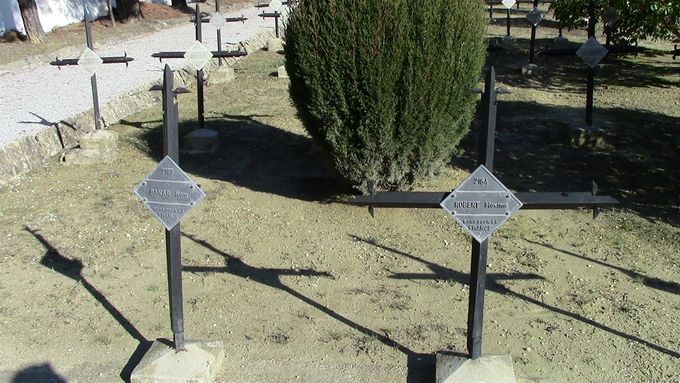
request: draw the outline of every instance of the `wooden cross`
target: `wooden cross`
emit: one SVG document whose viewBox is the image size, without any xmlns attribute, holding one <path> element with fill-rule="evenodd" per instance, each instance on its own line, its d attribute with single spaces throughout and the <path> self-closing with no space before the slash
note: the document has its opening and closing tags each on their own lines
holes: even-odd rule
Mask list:
<svg viewBox="0 0 680 383">
<path fill-rule="evenodd" d="M 124 54 L 124 56 L 112 57 L 100 57 L 95 54 L 90 23 L 87 18 L 88 12 L 85 8 L 85 22 L 86 42 L 87 47 L 81 58 L 63 59 L 58 58 L 49 64 L 58 67 L 73 65 L 82 65 L 87 71 L 91 73 L 91 84 L 93 103 L 95 130 L 101 129 L 101 118 L 98 96 L 96 72 L 100 64 L 126 63 L 126 67 L 133 59 Z"/>
</svg>

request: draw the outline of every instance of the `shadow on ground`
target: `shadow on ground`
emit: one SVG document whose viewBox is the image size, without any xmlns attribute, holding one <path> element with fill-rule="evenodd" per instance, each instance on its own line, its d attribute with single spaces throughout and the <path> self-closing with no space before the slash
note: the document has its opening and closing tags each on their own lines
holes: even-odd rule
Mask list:
<svg viewBox="0 0 680 383">
<path fill-rule="evenodd" d="M 80 283 L 87 292 L 96 300 L 101 304 L 129 335 L 139 342 L 137 347 L 121 372 L 120 377 L 126 381 L 129 381 L 131 373 L 151 346 L 151 342 L 147 340 L 131 322 L 93 285 L 84 277 L 82 273 L 84 266 L 80 260 L 67 258 L 60 253 L 57 248 L 50 243 L 38 230 L 24 226 L 24 230 L 31 234 L 37 240 L 42 244 L 46 251 L 40 261 L 41 264 L 66 277 Z M 41 373 L 46 373 L 46 366 L 37 366 L 35 371 L 25 371 L 26 374 Z M 17 380 L 16 382 L 43 382 L 43 380 Z M 46 382 L 52 382 L 52 380 L 44 380 Z M 62 382 L 59 380 L 54 380 L 54 382 Z"/>
<path fill-rule="evenodd" d="M 601 194 L 611 195 L 621 199 L 621 207 L 629 209 L 650 220 L 660 220 L 676 225 L 680 225 L 680 189 L 680 168 L 676 165 L 680 154 L 680 119 L 651 111 L 617 108 L 595 108 L 594 123 L 603 130 L 604 145 L 600 148 L 578 147 L 569 144 L 573 129 L 584 125 L 584 109 L 517 101 L 501 101 L 498 104 L 495 165 L 494 172 L 510 188 L 516 191 L 573 192 L 591 190 L 591 180 L 598 184 Z M 473 126 L 473 131 L 462 143 L 467 156 L 454 160 L 455 165 L 469 169 L 476 167 L 477 135 Z"/>
<path fill-rule="evenodd" d="M 561 93 L 584 93 L 588 72 L 588 68 L 578 56 L 572 54 L 554 56 L 548 54 L 549 51 L 560 50 L 576 52 L 585 41 L 569 41 L 565 43 L 557 43 L 551 38 L 536 38 L 534 63 L 540 67 L 538 73 L 531 76 L 521 76 L 521 67 L 528 63 L 529 55 L 530 39 L 516 38 L 511 43 L 498 39 L 494 39 L 502 49 L 495 50 L 487 56 L 487 65 L 493 65 L 496 70 L 499 81 L 510 86 L 530 88 L 539 88 Z M 673 62 L 670 55 L 664 51 L 640 48 L 640 55 L 636 58 L 633 52 L 627 53 L 610 54 L 596 70 L 595 78 L 596 86 L 621 86 L 637 88 L 651 87 L 666 88 L 680 86 L 680 63 Z"/>
<path fill-rule="evenodd" d="M 517 298 L 542 308 L 573 319 L 616 336 L 633 341 L 637 342 L 649 348 L 676 358 L 680 358 L 680 353 L 674 350 L 667 349 L 659 345 L 638 337 L 607 326 L 603 324 L 564 309 L 543 302 L 539 300 L 514 291 L 499 281 L 506 278 L 499 276 L 488 275 L 487 290 L 514 298 Z M 465 273 L 455 270 L 433 263 L 422 258 L 382 244 L 356 236 L 351 236 L 355 239 L 391 252 L 422 264 L 430 269 L 430 273 L 427 272 L 418 274 L 406 273 L 393 273 L 392 278 L 416 281 L 421 280 L 453 280 L 462 284 L 469 284 L 469 275 Z M 509 280 L 516 279 L 544 279 L 539 276 L 521 274 L 517 277 L 510 276 Z"/>
<path fill-rule="evenodd" d="M 35 365 L 27 367 L 16 373 L 11 379 L 10 383 L 67 383 L 67 380 L 56 372 L 50 364 L 46 363 L 45 364 Z"/>
<path fill-rule="evenodd" d="M 232 275 L 262 284 L 269 287 L 283 291 L 353 329 L 382 343 L 391 348 L 397 349 L 407 357 L 408 369 L 407 383 L 424 383 L 434 381 L 435 365 L 434 354 L 419 354 L 384 334 L 364 326 L 301 293 L 281 282 L 281 276 L 314 276 L 330 278 L 335 278 L 330 273 L 307 269 L 298 270 L 290 269 L 270 269 L 251 266 L 244 262 L 239 258 L 215 247 L 207 241 L 203 240 L 192 234 L 183 233 L 184 237 L 204 247 L 208 250 L 223 257 L 225 263 L 225 267 L 183 266 L 183 271 L 197 273 L 205 272 L 222 273 L 228 273 Z"/>
<path fill-rule="evenodd" d="M 309 201 L 325 201 L 333 199 L 335 196 L 353 192 L 330 165 L 330 161 L 309 137 L 290 132 L 260 122 L 256 119 L 263 116 L 225 114 L 220 118 L 214 118 L 206 120 L 206 128 L 217 131 L 220 135 L 221 149 L 215 154 L 198 156 L 194 155 L 180 155 L 180 166 L 186 171 L 199 176 L 229 182 L 255 191 L 274 194 L 286 197 Z M 153 158 L 160 160 L 162 156 L 162 132 L 159 128 L 141 130 L 142 139 L 146 144 L 145 151 L 149 151 Z M 180 125 L 180 151 L 183 146 L 182 136 L 198 127 L 197 121 L 182 121 Z M 138 128 L 147 123 L 126 123 Z"/>
</svg>

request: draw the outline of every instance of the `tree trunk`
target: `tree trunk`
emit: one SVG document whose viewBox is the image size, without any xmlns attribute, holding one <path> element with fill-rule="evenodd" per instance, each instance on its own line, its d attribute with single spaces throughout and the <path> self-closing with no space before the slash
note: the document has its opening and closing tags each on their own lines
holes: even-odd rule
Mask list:
<svg viewBox="0 0 680 383">
<path fill-rule="evenodd" d="M 42 43 L 43 41 L 44 31 L 40 22 L 36 5 L 35 0 L 18 0 L 19 7 L 24 25 L 25 32 L 29 40 L 34 43 Z"/>
<path fill-rule="evenodd" d="M 113 27 L 115 27 L 115 18 L 113 13 L 112 0 L 107 0 L 107 3 L 110 19 Z"/>
<path fill-rule="evenodd" d="M 187 5 L 187 4 L 186 0 L 172 0 L 171 6 L 174 8 L 183 12 L 188 12 L 193 10 Z"/>
<path fill-rule="evenodd" d="M 134 17 L 136 18 L 141 16 L 141 12 L 140 7 L 139 0 L 117 0 L 117 7 L 119 16 L 122 21 L 128 20 L 129 18 Z"/>
</svg>

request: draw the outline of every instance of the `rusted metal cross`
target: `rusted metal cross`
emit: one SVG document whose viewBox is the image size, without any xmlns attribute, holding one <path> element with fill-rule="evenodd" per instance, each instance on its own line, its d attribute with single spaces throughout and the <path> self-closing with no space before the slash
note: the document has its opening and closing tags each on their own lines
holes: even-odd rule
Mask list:
<svg viewBox="0 0 680 383">
<path fill-rule="evenodd" d="M 485 89 L 482 100 L 482 130 L 480 137 L 478 160 L 480 167 L 475 173 L 481 171 L 482 176 L 464 181 L 454 192 L 381 192 L 349 199 L 349 204 L 369 207 L 369 213 L 376 207 L 405 208 L 443 208 L 448 211 L 473 235 L 470 280 L 470 292 L 468 312 L 467 347 L 470 358 L 477 359 L 481 356 L 484 300 L 488 244 L 488 238 L 516 209 L 563 209 L 592 208 L 596 217 L 599 208 L 615 206 L 619 202 L 612 197 L 597 195 L 597 187 L 589 192 L 541 192 L 513 193 L 518 202 L 511 198 L 511 192 L 502 190 L 503 185 L 493 176 L 494 150 L 496 115 L 496 90 L 494 70 L 491 66 L 486 76 Z"/>
<path fill-rule="evenodd" d="M 85 8 L 85 16 L 86 48 L 80 58 L 62 59 L 58 58 L 49 64 L 58 67 L 73 65 L 79 65 L 91 75 L 91 84 L 93 103 L 95 130 L 101 129 L 101 117 L 98 96 L 97 82 L 96 73 L 100 66 L 104 64 L 125 63 L 127 65 L 134 60 L 125 53 L 124 56 L 108 57 L 100 57 L 94 51 L 94 47 L 90 23 L 88 20 L 88 12 Z"/>
</svg>

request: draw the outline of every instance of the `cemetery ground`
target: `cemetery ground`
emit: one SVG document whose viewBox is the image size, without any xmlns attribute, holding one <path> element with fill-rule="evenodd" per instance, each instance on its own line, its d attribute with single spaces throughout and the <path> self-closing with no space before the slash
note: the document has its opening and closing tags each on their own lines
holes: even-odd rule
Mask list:
<svg viewBox="0 0 680 383">
<path fill-rule="evenodd" d="M 377 209 L 375 219 L 364 209 L 341 203 L 352 192 L 338 180 L 322 153 L 304 131 L 287 96 L 288 82 L 271 75 L 284 60 L 279 54 L 258 51 L 237 64 L 234 82 L 206 87 L 206 126 L 220 132 L 222 148 L 216 155 L 181 158 L 181 165 L 208 195 L 182 222 L 183 272 L 186 338 L 223 341 L 227 352 L 217 382 L 378 382 L 429 381 L 434 351 L 449 348 L 465 353 L 470 239 L 443 210 Z M 603 193 L 621 198 L 621 208 L 605 210 L 594 220 L 591 211 L 520 211 L 493 236 L 490 243 L 483 352 L 512 354 L 519 382 L 680 382 L 680 228 L 679 183 L 680 67 L 654 49 L 638 56 L 612 57 L 596 76 L 595 125 L 603 129 L 603 141 L 591 147 L 570 145 L 571 128 L 584 122 L 584 66 L 574 58 L 537 59 L 545 71 L 533 77 L 521 77 L 517 68 L 526 60 L 524 32 L 517 28 L 518 40 L 505 51 L 489 53 L 488 62 L 496 66 L 499 83 L 510 86 L 513 93 L 499 96 L 496 176 L 513 191 L 588 191 L 594 179 Z M 0 379 L 19 381 L 20 377 L 45 376 L 71 382 L 114 382 L 126 377 L 153 339 L 170 337 L 163 227 L 131 192 L 161 158 L 159 106 L 137 113 L 111 128 L 122 135 L 117 161 L 77 167 L 57 160 L 0 190 L 0 334 Z M 450 191 L 474 168 L 476 139 L 473 132 L 463 143 L 464 153 L 440 174 L 415 190 Z M 180 95 L 180 129 L 185 133 L 197 127 L 195 93 Z"/>
</svg>

